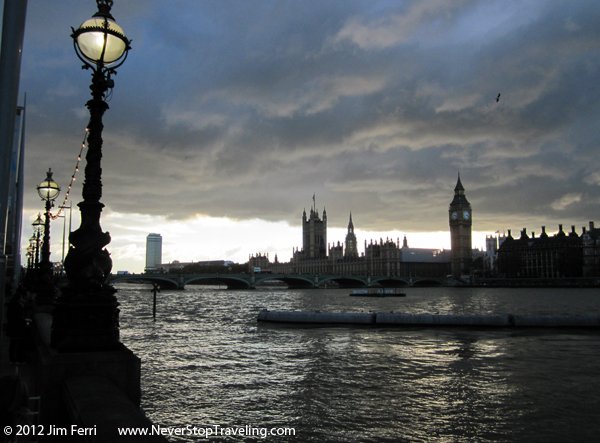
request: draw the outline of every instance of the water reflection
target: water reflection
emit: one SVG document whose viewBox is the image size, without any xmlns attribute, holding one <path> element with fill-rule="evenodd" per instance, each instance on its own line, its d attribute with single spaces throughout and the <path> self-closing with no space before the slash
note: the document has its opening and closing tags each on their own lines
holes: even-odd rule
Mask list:
<svg viewBox="0 0 600 443">
<path fill-rule="evenodd" d="M 256 316 L 260 309 L 308 309 L 350 311 L 392 311 L 450 313 L 563 312 L 565 292 L 534 292 L 408 288 L 407 298 L 370 300 L 347 297 L 347 292 L 323 290 L 289 291 L 278 289 L 266 291 L 232 291 L 196 288 L 160 293 L 157 322 L 151 320 L 151 297 L 148 288 L 124 285 L 119 291 L 123 341 L 142 358 L 144 407 L 151 418 L 164 426 L 211 425 L 295 426 L 298 437 L 288 441 L 470 441 L 587 440 L 599 432 L 600 358 L 598 354 L 599 334 L 513 331 L 506 330 L 322 328 L 257 325 Z M 583 313 L 599 303 L 596 291 L 568 294 L 570 302 L 567 313 Z"/>
</svg>

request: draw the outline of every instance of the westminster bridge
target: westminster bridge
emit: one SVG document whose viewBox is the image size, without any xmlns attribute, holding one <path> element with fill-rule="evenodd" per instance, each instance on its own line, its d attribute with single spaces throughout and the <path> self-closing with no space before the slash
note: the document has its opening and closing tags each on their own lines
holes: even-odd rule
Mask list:
<svg viewBox="0 0 600 443">
<path fill-rule="evenodd" d="M 286 284 L 289 288 L 298 289 L 320 288 L 332 285 L 343 288 L 390 287 L 425 286 L 439 286 L 446 283 L 446 278 L 430 278 L 387 276 L 308 274 L 247 273 L 177 274 L 146 273 L 142 274 L 124 274 L 110 275 L 110 283 L 128 282 L 156 284 L 165 289 L 184 289 L 186 285 L 194 284 L 199 285 L 225 285 L 229 289 L 253 289 L 259 286 L 265 286 L 276 282 Z"/>
</svg>

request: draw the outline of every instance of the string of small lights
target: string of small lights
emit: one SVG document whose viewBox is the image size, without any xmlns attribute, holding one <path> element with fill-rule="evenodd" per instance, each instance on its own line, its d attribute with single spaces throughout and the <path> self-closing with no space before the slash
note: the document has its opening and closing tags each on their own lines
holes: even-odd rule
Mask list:
<svg viewBox="0 0 600 443">
<path fill-rule="evenodd" d="M 83 150 L 87 147 L 87 140 L 89 132 L 89 128 L 85 128 L 84 134 L 80 150 L 78 155 L 73 173 L 71 176 L 70 182 L 65 193 L 62 204 L 58 208 L 58 212 L 55 214 L 50 214 L 51 219 L 54 220 L 60 217 L 63 210 L 66 206 L 67 201 L 69 200 L 69 196 L 73 185 L 76 180 L 76 177 L 79 170 L 79 166 L 82 159 Z"/>
</svg>

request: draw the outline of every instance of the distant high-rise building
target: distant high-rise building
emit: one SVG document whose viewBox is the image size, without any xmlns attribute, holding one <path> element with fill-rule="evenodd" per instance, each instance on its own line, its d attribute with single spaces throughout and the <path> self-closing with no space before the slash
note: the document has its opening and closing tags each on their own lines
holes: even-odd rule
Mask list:
<svg viewBox="0 0 600 443">
<path fill-rule="evenodd" d="M 162 261 L 162 235 L 155 233 L 151 233 L 147 236 L 146 249 L 146 271 L 153 271 L 159 269 Z"/>
<path fill-rule="evenodd" d="M 454 197 L 449 207 L 449 220 L 451 239 L 451 269 L 454 276 L 459 277 L 470 273 L 472 258 L 472 213 L 471 206 L 465 195 L 465 191 L 459 176 L 454 191 Z"/>
</svg>

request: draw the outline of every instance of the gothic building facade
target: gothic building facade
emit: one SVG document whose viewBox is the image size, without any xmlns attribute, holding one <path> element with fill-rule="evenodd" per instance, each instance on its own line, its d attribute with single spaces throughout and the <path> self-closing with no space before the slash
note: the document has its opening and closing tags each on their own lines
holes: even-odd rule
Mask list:
<svg viewBox="0 0 600 443">
<path fill-rule="evenodd" d="M 510 229 L 498 250 L 497 265 L 498 276 L 506 278 L 536 278 L 541 279 L 584 278 L 600 277 L 600 229 L 594 228 L 594 223 L 590 221 L 588 230 L 583 226 L 581 235 L 577 234 L 574 225 L 568 235 L 561 224 L 557 233 L 551 236 L 547 234 L 544 225 L 540 235 L 536 237 L 534 232 L 528 234 L 525 228 L 521 232 L 519 238 L 513 238 Z"/>
<path fill-rule="evenodd" d="M 352 219 L 352 215 L 350 212 L 348 228 L 347 234 L 345 240 L 345 245 L 344 258 L 355 258 L 359 257 L 357 245 L 357 240 L 356 236 L 354 232 L 354 227 Z"/>
<path fill-rule="evenodd" d="M 582 243 L 582 256 L 583 266 L 582 273 L 584 277 L 600 277 L 600 228 L 595 228 L 594 222 L 590 221 L 589 224 L 589 231 L 584 229 L 581 237 Z"/>
<path fill-rule="evenodd" d="M 303 237 L 303 247 L 301 251 L 297 251 L 299 255 L 303 259 L 316 259 L 325 258 L 327 255 L 327 215 L 324 207 L 322 217 L 321 219 L 318 212 L 314 204 L 314 196 L 313 198 L 313 207 L 311 207 L 309 218 L 307 218 L 306 210 L 303 211 L 302 221 Z"/>
<path fill-rule="evenodd" d="M 451 267 L 452 275 L 459 277 L 470 274 L 472 259 L 472 211 L 471 206 L 466 197 L 464 188 L 461 182 L 459 174 L 454 191 L 454 197 L 449 206 L 449 220 L 451 240 Z"/>
<path fill-rule="evenodd" d="M 332 245 L 326 243 L 327 235 L 327 214 L 324 208 L 322 219 L 314 206 L 314 196 L 313 205 L 308 216 L 304 210 L 302 218 L 303 236 L 303 249 L 295 249 L 290 263 L 261 263 L 263 269 L 267 268 L 274 273 L 357 275 L 391 276 L 440 279 L 445 277 L 450 272 L 450 256 L 446 251 L 410 248 L 405 236 L 403 243 L 389 239 L 365 242 L 365 252 L 359 254 L 352 214 L 350 214 L 344 245 L 340 242 Z M 249 269 L 257 265 L 251 259 Z"/>
</svg>

